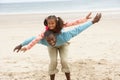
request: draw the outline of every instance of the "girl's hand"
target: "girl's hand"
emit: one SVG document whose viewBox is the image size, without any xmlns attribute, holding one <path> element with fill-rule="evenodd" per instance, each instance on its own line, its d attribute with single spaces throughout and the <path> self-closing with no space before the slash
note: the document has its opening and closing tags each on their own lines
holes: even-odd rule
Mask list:
<svg viewBox="0 0 120 80">
<path fill-rule="evenodd" d="M 92 13 L 90 12 L 86 17 L 86 19 L 91 19 L 93 17 L 90 17 Z"/>
<path fill-rule="evenodd" d="M 28 48 L 24 47 L 23 48 L 22 47 L 20 51 L 24 51 L 23 52 L 27 51 L 27 49 Z"/>
</svg>

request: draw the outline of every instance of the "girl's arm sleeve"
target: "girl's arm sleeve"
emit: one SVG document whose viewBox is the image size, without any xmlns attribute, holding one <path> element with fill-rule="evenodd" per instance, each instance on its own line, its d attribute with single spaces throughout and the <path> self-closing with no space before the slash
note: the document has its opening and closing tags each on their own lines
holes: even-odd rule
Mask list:
<svg viewBox="0 0 120 80">
<path fill-rule="evenodd" d="M 87 22 L 88 19 L 84 18 L 76 20 L 75 20 L 71 22 L 66 22 L 64 25 L 64 27 L 68 27 L 77 25 L 82 23 Z"/>
<path fill-rule="evenodd" d="M 37 37 L 34 36 L 32 37 L 27 39 L 21 43 L 22 46 L 26 46 L 27 45 Z"/>
<path fill-rule="evenodd" d="M 43 32 L 40 34 L 27 45 L 26 48 L 28 51 L 30 49 L 37 43 L 42 39 L 43 39 L 44 36 L 44 32 L 46 31 Z"/>
</svg>

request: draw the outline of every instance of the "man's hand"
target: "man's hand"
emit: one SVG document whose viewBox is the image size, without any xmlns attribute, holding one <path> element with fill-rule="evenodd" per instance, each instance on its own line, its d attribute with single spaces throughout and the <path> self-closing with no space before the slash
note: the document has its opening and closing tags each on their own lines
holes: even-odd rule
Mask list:
<svg viewBox="0 0 120 80">
<path fill-rule="evenodd" d="M 90 12 L 86 17 L 86 19 L 91 19 L 92 18 L 91 15 L 93 13 Z"/>
<path fill-rule="evenodd" d="M 16 46 L 13 51 L 15 52 L 16 51 L 18 53 L 22 47 L 21 43 L 20 45 Z"/>
<path fill-rule="evenodd" d="M 101 18 L 101 13 L 97 13 L 93 20 L 92 21 L 93 24 L 99 22 L 99 21 Z"/>
</svg>

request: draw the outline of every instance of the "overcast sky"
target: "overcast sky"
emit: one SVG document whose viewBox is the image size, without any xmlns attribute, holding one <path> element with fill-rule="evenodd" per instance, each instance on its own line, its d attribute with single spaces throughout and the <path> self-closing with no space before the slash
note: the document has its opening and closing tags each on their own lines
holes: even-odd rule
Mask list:
<svg viewBox="0 0 120 80">
<path fill-rule="evenodd" d="M 0 3 L 13 3 L 26 2 L 37 2 L 40 1 L 38 2 L 43 1 L 67 1 L 65 0 L 0 0 Z"/>
</svg>

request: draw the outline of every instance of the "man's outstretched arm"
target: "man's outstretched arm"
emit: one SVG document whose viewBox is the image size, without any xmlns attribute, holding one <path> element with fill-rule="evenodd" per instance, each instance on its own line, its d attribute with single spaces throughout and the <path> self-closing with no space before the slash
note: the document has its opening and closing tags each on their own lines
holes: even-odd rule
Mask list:
<svg viewBox="0 0 120 80">
<path fill-rule="evenodd" d="M 13 51 L 19 52 L 20 51 L 22 47 L 27 45 L 35 39 L 37 37 L 33 37 L 29 38 L 24 41 L 20 44 L 15 47 Z"/>
<path fill-rule="evenodd" d="M 95 17 L 94 17 L 92 21 L 89 21 L 83 24 L 72 29 L 68 31 L 64 32 L 64 37 L 65 41 L 68 41 L 75 36 L 79 34 L 83 31 L 85 30 L 93 24 L 94 24 L 100 21 L 101 17 L 101 13 L 97 13 Z"/>
</svg>

